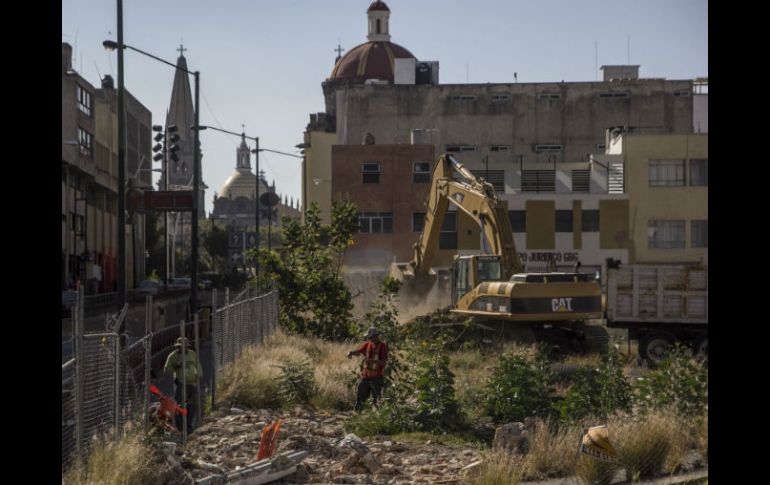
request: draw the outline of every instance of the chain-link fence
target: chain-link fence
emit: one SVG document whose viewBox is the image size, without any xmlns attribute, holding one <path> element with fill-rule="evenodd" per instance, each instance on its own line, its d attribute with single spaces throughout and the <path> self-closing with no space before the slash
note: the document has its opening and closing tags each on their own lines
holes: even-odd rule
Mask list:
<svg viewBox="0 0 770 485">
<path fill-rule="evenodd" d="M 181 335 L 187 338 L 180 352 L 188 352 L 187 341 L 194 348 L 204 373 L 211 373 L 211 389 L 213 403 L 217 369 L 234 360 L 244 347 L 261 343 L 278 325 L 278 295 L 275 291 L 259 296 L 256 290 L 239 294 L 237 302 L 228 302 L 229 291 L 225 289 L 225 305 L 219 309 L 213 304 L 214 311 L 209 320 L 208 310 L 204 310 L 193 316 L 193 321 L 183 322 L 152 332 L 152 297 L 148 296 L 145 303 L 145 333 L 139 340 L 128 344 L 127 335 L 118 333 L 127 314 L 127 306 L 107 319 L 105 332 L 84 332 L 84 299 L 81 289 L 72 309 L 72 332 L 66 339 L 63 332 L 63 350 L 68 342 L 72 354 L 63 355 L 62 372 L 62 467 L 63 471 L 77 459 L 86 457 L 94 437 L 109 432 L 121 433 L 128 421 L 147 424 L 150 401 L 150 384 L 163 367 Z M 202 393 L 198 391 L 196 406 L 199 417 L 202 413 Z M 214 336 L 210 351 L 203 341 L 210 333 Z M 184 371 L 177 378 L 183 387 L 189 382 Z M 197 388 L 208 387 L 200 375 Z M 184 420 L 182 440 L 186 440 L 186 420 Z"/>
<path fill-rule="evenodd" d="M 230 304 L 227 292 L 225 298 L 225 305 L 220 308 L 214 308 L 211 318 L 213 340 L 212 344 L 213 364 L 212 403 L 216 403 L 216 380 L 219 372 L 224 366 L 233 362 L 246 346 L 260 344 L 278 327 L 278 292 L 274 290 L 262 295 L 248 296 L 249 294 L 239 294 L 236 302 Z"/>
</svg>

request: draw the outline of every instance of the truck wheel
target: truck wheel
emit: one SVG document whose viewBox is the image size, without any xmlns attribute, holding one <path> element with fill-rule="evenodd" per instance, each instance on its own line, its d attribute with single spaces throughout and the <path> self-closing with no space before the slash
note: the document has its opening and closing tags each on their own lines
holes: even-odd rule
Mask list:
<svg viewBox="0 0 770 485">
<path fill-rule="evenodd" d="M 663 360 L 668 351 L 673 347 L 673 342 L 676 340 L 674 336 L 666 332 L 656 332 L 645 335 L 639 342 L 639 356 L 651 363 L 656 364 Z"/>
<path fill-rule="evenodd" d="M 708 362 L 708 334 L 703 334 L 695 339 L 694 351 L 695 357 L 699 359 Z"/>
<path fill-rule="evenodd" d="M 609 335 L 606 329 L 602 326 L 586 325 L 584 329 L 585 347 L 588 352 L 604 352 L 607 350 L 609 343 Z"/>
</svg>

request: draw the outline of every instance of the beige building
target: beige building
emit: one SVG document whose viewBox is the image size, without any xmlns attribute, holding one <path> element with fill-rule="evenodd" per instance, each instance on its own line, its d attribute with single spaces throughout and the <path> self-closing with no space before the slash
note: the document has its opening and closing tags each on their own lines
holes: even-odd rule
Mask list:
<svg viewBox="0 0 770 485">
<path fill-rule="evenodd" d="M 629 244 L 629 258 L 631 263 L 685 263 L 708 264 L 708 133 L 653 135 L 615 132 L 610 138 L 606 155 L 594 157 L 609 163 L 622 163 L 625 172 L 626 188 L 628 194 Z"/>
<path fill-rule="evenodd" d="M 604 153 L 607 146 L 606 131 L 612 127 L 639 127 L 646 133 L 665 135 L 691 133 L 695 125 L 707 128 L 707 112 L 699 109 L 699 120 L 694 115 L 693 80 L 644 79 L 639 76 L 640 66 L 602 66 L 604 80 L 593 82 L 496 83 L 482 84 L 439 84 L 439 62 L 418 60 L 413 52 L 392 42 L 389 32 L 390 9 L 381 0 L 371 4 L 367 13 L 368 41 L 340 56 L 322 84 L 327 111 L 313 115 L 305 133 L 304 206 L 314 202 L 323 208 L 329 207 L 334 192 L 346 190 L 336 179 L 331 183 L 331 154 L 335 147 L 363 144 L 368 136 L 381 145 L 433 144 L 435 156 L 450 152 L 471 170 L 494 185 L 499 196 L 508 202 L 518 250 L 526 268 L 534 271 L 553 261 L 563 270 L 580 260 L 582 271 L 602 271 L 607 258 L 629 262 L 629 196 L 624 189 L 623 163 L 608 165 L 590 158 L 590 153 Z M 478 250 L 478 226 L 462 213 L 456 218 L 457 252 Z M 452 259 L 442 255 L 436 265 L 446 266 Z"/>
</svg>

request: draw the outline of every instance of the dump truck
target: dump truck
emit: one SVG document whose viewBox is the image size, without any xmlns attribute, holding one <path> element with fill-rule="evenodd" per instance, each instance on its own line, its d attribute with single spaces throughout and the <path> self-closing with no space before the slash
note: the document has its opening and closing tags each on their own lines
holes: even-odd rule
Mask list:
<svg viewBox="0 0 770 485">
<path fill-rule="evenodd" d="M 697 357 L 708 359 L 708 271 L 705 265 L 669 265 L 637 264 L 625 265 L 609 262 L 607 273 L 607 308 L 606 315 L 607 327 L 627 329 L 629 342 L 637 340 L 639 357 L 650 362 L 659 362 L 675 342 L 680 342 L 690 347 Z"/>
<path fill-rule="evenodd" d="M 439 247 L 439 237 L 444 218 L 451 204 L 479 224 L 480 238 L 478 253 L 455 255 L 451 271 L 451 312 L 470 316 L 478 320 L 502 322 L 509 326 L 528 327 L 534 332 L 536 338 L 546 340 L 566 340 L 572 344 L 586 341 L 586 337 L 606 343 L 606 330 L 595 326 L 590 328 L 585 324 L 588 320 L 601 319 L 603 315 L 601 287 L 592 275 L 562 272 L 526 273 L 519 259 L 509 218 L 507 202 L 500 198 L 491 184 L 475 176 L 450 154 L 444 154 L 438 161 L 433 170 L 427 203 L 424 227 L 414 248 L 414 259 L 405 263 L 391 263 L 389 275 L 403 282 L 400 296 L 414 303 L 436 287 L 437 272 L 431 265 Z"/>
</svg>

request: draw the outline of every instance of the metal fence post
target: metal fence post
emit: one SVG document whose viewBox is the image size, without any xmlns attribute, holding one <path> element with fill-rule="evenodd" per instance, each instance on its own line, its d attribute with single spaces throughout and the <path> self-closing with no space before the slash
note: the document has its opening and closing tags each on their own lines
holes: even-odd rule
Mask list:
<svg viewBox="0 0 770 485">
<path fill-rule="evenodd" d="M 144 407 L 143 418 L 145 430 L 147 430 L 149 426 L 149 418 L 150 396 L 149 390 L 150 382 L 151 364 L 152 324 L 152 295 L 147 295 L 146 300 L 145 332 L 144 345 L 145 349 L 143 395 L 144 393 Z"/>
<path fill-rule="evenodd" d="M 217 362 L 216 354 L 217 338 L 216 324 L 217 304 L 217 290 L 215 287 L 212 292 L 212 310 L 210 316 L 211 348 L 212 369 L 211 382 L 211 411 L 215 409 Z"/>
<path fill-rule="evenodd" d="M 83 422 L 83 414 L 84 410 L 83 401 L 83 360 L 84 355 L 83 342 L 84 294 L 82 286 L 78 291 L 78 293 L 75 310 L 72 315 L 74 320 L 73 351 L 75 371 L 75 431 L 76 458 L 79 462 L 82 458 Z"/>
<path fill-rule="evenodd" d="M 123 323 L 119 321 L 115 328 L 114 335 L 114 356 L 115 360 L 114 375 L 114 408 L 115 434 L 116 438 L 119 438 L 121 434 L 120 425 L 120 386 L 121 382 L 120 375 L 120 359 L 121 355 L 120 342 L 120 329 Z"/>
<path fill-rule="evenodd" d="M 186 346 L 185 323 L 184 318 L 180 323 L 181 351 L 181 379 L 180 383 L 181 387 L 181 401 L 179 405 L 189 412 L 186 397 Z M 186 444 L 188 431 L 187 428 L 187 418 L 183 414 L 182 419 L 182 445 Z"/>
<path fill-rule="evenodd" d="M 201 391 L 201 378 L 199 370 L 201 366 L 199 361 L 201 353 L 199 335 L 199 311 L 194 312 L 194 334 L 196 358 L 195 357 L 196 373 L 196 381 L 195 383 L 197 391 L 196 396 L 196 419 L 193 423 L 194 427 L 198 427 L 202 418 Z"/>
</svg>

